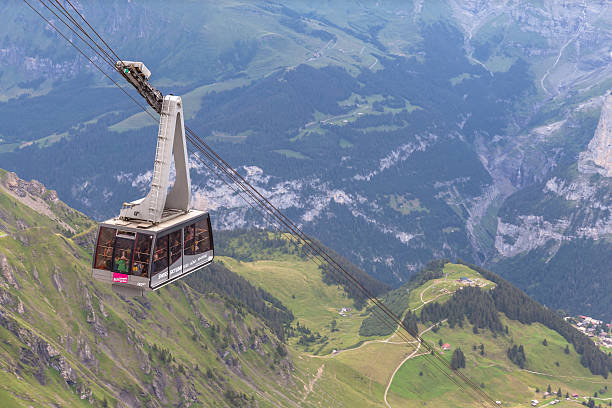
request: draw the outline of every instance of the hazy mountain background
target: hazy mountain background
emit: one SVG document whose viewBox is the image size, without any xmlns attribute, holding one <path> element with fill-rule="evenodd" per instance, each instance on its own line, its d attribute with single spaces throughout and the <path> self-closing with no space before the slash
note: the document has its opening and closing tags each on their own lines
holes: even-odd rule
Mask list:
<svg viewBox="0 0 612 408">
<path fill-rule="evenodd" d="M 612 5 L 605 1 L 448 1 L 178 2 L 132 1 L 80 1 L 75 3 L 123 59 L 143 60 L 152 71 L 152 82 L 165 92 L 183 95 L 188 124 L 306 230 L 383 281 L 397 286 L 433 257 L 452 257 L 490 266 L 551 307 L 612 318 L 610 181 L 610 101 L 604 97 L 612 84 Z M 0 18 L 0 165 L 26 178 L 36 178 L 55 190 L 72 206 L 97 219 L 115 215 L 122 202 L 142 196 L 148 187 L 157 126 L 43 23 L 22 1 L 8 0 Z M 206 169 L 194 163 L 195 206 L 212 209 L 217 228 L 265 226 L 263 220 Z"/>
</svg>

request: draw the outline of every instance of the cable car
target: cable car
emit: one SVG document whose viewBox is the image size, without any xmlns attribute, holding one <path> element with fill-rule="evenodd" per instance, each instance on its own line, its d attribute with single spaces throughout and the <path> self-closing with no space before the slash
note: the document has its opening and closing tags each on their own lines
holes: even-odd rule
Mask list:
<svg viewBox="0 0 612 408">
<path fill-rule="evenodd" d="M 191 190 L 181 97 L 169 95 L 160 100 L 160 119 L 151 188 L 146 197 L 124 204 L 118 217 L 101 222 L 99 226 L 92 268 L 92 275 L 94 279 L 111 284 L 114 291 L 127 296 L 143 295 L 149 291 L 153 291 L 184 277 L 211 263 L 214 257 L 213 237 L 209 213 L 190 208 Z M 150 74 L 142 62 L 122 62 L 125 76 L 129 80 L 133 77 L 143 81 L 143 72 Z M 174 160 L 175 180 L 171 190 L 169 178 L 173 158 Z"/>
</svg>

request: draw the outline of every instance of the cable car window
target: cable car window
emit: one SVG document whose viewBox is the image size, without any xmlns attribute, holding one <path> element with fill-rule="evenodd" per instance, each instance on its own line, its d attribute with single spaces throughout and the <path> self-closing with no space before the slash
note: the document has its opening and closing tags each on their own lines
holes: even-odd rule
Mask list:
<svg viewBox="0 0 612 408">
<path fill-rule="evenodd" d="M 97 247 L 96 248 L 96 254 L 95 269 L 109 270 L 109 272 L 112 268 L 114 240 L 115 240 L 116 229 L 112 228 L 105 227 L 101 227 L 100 229 Z"/>
<path fill-rule="evenodd" d="M 130 274 L 130 265 L 132 257 L 132 253 L 134 246 L 135 238 L 128 238 L 124 235 L 120 235 L 119 232 L 116 237 L 115 244 L 113 272 L 125 274 Z"/>
<path fill-rule="evenodd" d="M 153 275 L 160 273 L 167 272 L 168 266 L 168 235 L 161 237 L 157 238 L 155 246 L 154 254 L 153 267 Z"/>
<path fill-rule="evenodd" d="M 182 273 L 182 230 L 178 230 L 169 234 L 170 263 L 169 278 L 172 278 L 178 274 Z"/>
<path fill-rule="evenodd" d="M 195 244 L 195 224 L 184 227 L 184 255 L 194 255 L 195 253 L 194 242 Z"/>
<path fill-rule="evenodd" d="M 195 254 L 200 254 L 210 250 L 210 243 L 208 225 L 207 219 L 203 218 L 195 224 L 195 244 L 194 242 L 195 250 Z"/>
<path fill-rule="evenodd" d="M 149 264 L 152 242 L 152 236 L 147 234 L 142 234 L 138 233 L 137 236 L 136 242 L 133 262 L 132 267 L 132 274 L 137 276 L 148 277 L 149 275 Z"/>
</svg>

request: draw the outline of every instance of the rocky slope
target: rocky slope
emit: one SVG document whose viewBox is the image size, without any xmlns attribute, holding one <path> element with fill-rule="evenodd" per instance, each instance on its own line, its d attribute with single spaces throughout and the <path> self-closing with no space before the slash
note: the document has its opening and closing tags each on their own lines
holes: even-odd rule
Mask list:
<svg viewBox="0 0 612 408">
<path fill-rule="evenodd" d="M 606 265 L 610 258 L 610 240 L 612 236 L 612 216 L 610 211 L 612 204 L 612 164 L 609 159 L 612 140 L 612 129 L 609 124 L 612 113 L 612 98 L 609 93 L 604 98 L 596 128 L 584 150 L 558 168 L 524 194 L 518 192 L 505 203 L 498 220 L 495 246 L 501 257 L 498 261 L 501 269 L 512 276 L 521 275 L 511 265 L 529 269 L 532 280 L 538 269 L 545 271 L 554 270 L 547 282 L 554 286 L 549 292 L 568 297 L 577 290 L 582 294 L 587 290 L 592 292 L 591 300 L 568 302 L 542 294 L 552 307 L 568 307 L 575 312 L 582 309 L 601 315 L 605 319 L 611 319 L 610 307 L 612 303 L 609 284 L 612 278 L 610 270 Z M 533 294 L 543 290 L 543 286 L 530 280 L 521 284 Z M 563 284 L 561 280 L 570 276 L 571 283 L 576 282 L 577 288 L 570 286 L 564 291 L 559 289 Z M 579 262 L 566 262 L 570 252 L 578 256 Z M 560 126 L 559 132 L 567 131 L 570 124 Z M 592 250 L 585 250 L 589 242 Z M 531 260 L 534 264 L 528 265 L 527 260 Z"/>
<path fill-rule="evenodd" d="M 40 183 L 20 180 L 13 174 L 2 171 L 0 193 L 0 400 L 1 406 L 115 406 L 130 407 L 151 406 L 292 406 L 300 397 L 299 379 L 306 372 L 295 368 L 287 354 L 279 355 L 279 340 L 260 319 L 245 310 L 245 306 L 213 293 L 201 293 L 182 283 L 147 297 L 131 299 L 121 298 L 108 288 L 90 280 L 90 265 L 89 239 L 78 239 L 91 233 L 92 222 L 60 202 L 54 192 L 46 190 Z"/>
</svg>

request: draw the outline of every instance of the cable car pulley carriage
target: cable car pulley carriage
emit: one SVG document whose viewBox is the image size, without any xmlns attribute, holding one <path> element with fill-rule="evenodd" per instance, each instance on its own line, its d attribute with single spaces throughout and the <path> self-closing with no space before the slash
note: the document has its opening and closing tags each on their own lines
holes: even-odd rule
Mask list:
<svg viewBox="0 0 612 408">
<path fill-rule="evenodd" d="M 115 291 L 127 296 L 142 295 L 148 291 L 156 290 L 189 274 L 212 262 L 214 255 L 213 237 L 209 214 L 202 211 L 190 209 L 191 187 L 188 165 L 182 102 L 180 97 L 171 95 L 164 96 L 147 82 L 151 72 L 140 62 L 119 61 L 117 65 L 122 74 L 160 115 L 160 119 L 151 188 L 146 197 L 123 205 L 119 216 L 100 223 L 93 262 L 92 274 L 94 279 L 111 284 Z M 176 176 L 172 189 L 168 193 L 171 160 L 174 156 Z"/>
</svg>

